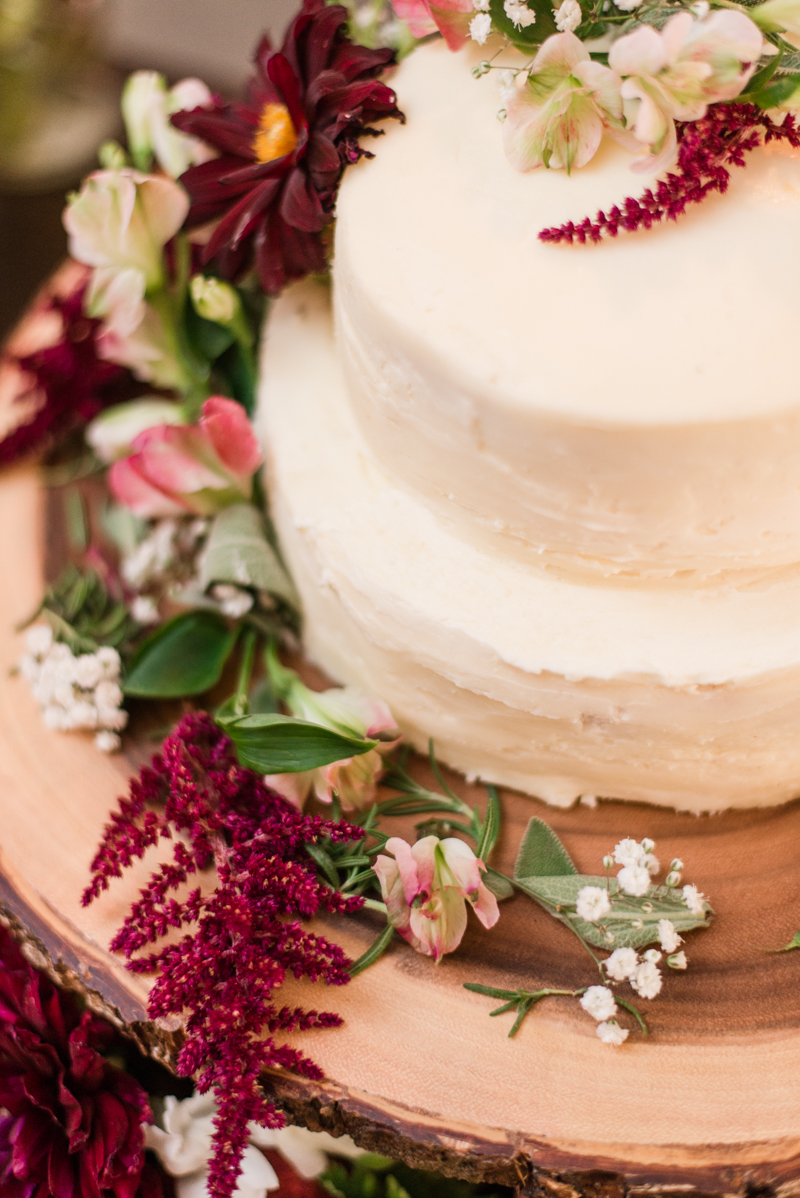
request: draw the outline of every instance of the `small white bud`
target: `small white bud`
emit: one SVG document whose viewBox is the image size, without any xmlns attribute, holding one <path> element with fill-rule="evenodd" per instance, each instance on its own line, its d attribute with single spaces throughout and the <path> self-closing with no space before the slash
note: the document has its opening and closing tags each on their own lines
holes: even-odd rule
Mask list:
<svg viewBox="0 0 800 1198">
<path fill-rule="evenodd" d="M 670 871 L 682 871 L 684 867 L 684 864 L 682 860 L 678 858 L 674 858 L 670 864 Z"/>
<path fill-rule="evenodd" d="M 121 739 L 117 733 L 107 730 L 102 730 L 96 734 L 94 741 L 96 748 L 100 751 L 106 753 L 112 753 L 118 751 L 121 747 Z"/>
<path fill-rule="evenodd" d="M 675 870 L 671 870 L 665 879 L 665 885 L 669 888 L 675 888 L 680 885 L 681 879 L 681 873 Z"/>
<path fill-rule="evenodd" d="M 190 292 L 193 305 L 198 315 L 207 320 L 225 326 L 231 325 L 241 312 L 241 301 L 237 292 L 231 285 L 219 279 L 198 274 L 191 279 Z"/>
<path fill-rule="evenodd" d="M 602 863 L 605 870 L 609 870 L 613 868 L 615 864 L 614 856 L 608 854 L 603 857 Z"/>
<path fill-rule="evenodd" d="M 667 957 L 667 964 L 670 968 L 678 970 L 685 970 L 688 965 L 687 957 L 684 951 L 680 951 Z"/>
<path fill-rule="evenodd" d="M 652 839 L 648 838 L 644 838 L 641 842 L 641 847 L 644 854 L 650 854 L 655 847 L 655 843 Z"/>
</svg>

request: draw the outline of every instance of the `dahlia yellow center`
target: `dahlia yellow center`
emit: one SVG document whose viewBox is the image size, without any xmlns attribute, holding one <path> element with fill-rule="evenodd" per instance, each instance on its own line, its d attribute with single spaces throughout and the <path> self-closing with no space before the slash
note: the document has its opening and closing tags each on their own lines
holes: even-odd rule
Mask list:
<svg viewBox="0 0 800 1198">
<path fill-rule="evenodd" d="M 265 105 L 260 117 L 253 145 L 253 149 L 257 160 L 262 163 L 268 163 L 292 152 L 297 144 L 297 135 L 288 110 L 283 104 L 270 103 Z"/>
</svg>

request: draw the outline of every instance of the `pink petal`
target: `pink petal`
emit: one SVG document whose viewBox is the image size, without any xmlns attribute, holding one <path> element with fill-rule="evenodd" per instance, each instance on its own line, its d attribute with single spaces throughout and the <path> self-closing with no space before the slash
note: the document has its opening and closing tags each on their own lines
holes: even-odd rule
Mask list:
<svg viewBox="0 0 800 1198">
<path fill-rule="evenodd" d="M 314 771 L 306 771 L 298 773 L 274 775 L 265 775 L 264 780 L 266 785 L 302 811 L 303 807 L 311 789 Z"/>
<path fill-rule="evenodd" d="M 383 855 L 378 855 L 375 860 L 373 869 L 379 879 L 382 895 L 387 908 L 389 922 L 408 940 L 410 908 L 406 902 L 401 874 L 397 862 L 391 858 Z"/>
<path fill-rule="evenodd" d="M 142 455 L 136 454 L 116 462 L 111 467 L 108 474 L 108 482 L 111 492 L 120 503 L 138 515 L 148 518 L 183 514 L 188 510 L 187 506 L 179 502 L 176 497 L 168 495 L 150 482 L 142 471 Z"/>
<path fill-rule="evenodd" d="M 499 909 L 496 897 L 482 882 L 478 888 L 478 893 L 476 901 L 470 900 L 477 916 L 485 928 L 491 928 L 499 920 Z"/>
<path fill-rule="evenodd" d="M 394 0 L 392 7 L 398 18 L 407 24 L 412 35 L 416 38 L 421 38 L 435 32 L 437 28 L 436 24 L 431 15 L 430 5 L 424 0 Z"/>
<path fill-rule="evenodd" d="M 473 8 L 471 0 L 459 0 L 452 4 L 431 4 L 431 14 L 448 47 L 452 51 L 458 51 L 469 39 L 469 26 L 473 13 Z"/>
<path fill-rule="evenodd" d="M 263 453 L 249 421 L 241 405 L 234 401 L 223 397 L 210 397 L 204 404 L 199 426 L 207 436 L 218 458 L 229 472 L 236 477 L 249 479 L 263 461 Z"/>
<path fill-rule="evenodd" d="M 421 889 L 418 873 L 416 856 L 408 843 L 400 838 L 391 836 L 384 846 L 388 852 L 392 853 L 396 860 L 402 882 L 406 902 L 410 905 L 419 894 Z M 432 836 L 426 840 L 436 840 Z M 417 842 L 416 849 L 421 842 Z"/>
<path fill-rule="evenodd" d="M 447 838 L 440 841 L 440 847 L 448 867 L 464 895 L 477 891 L 481 883 L 480 865 L 471 848 L 464 842 L 456 838 Z"/>
<path fill-rule="evenodd" d="M 438 837 L 430 835 L 419 840 L 413 845 L 410 851 L 415 862 L 418 881 L 417 886 L 417 894 L 429 896 L 439 887 L 440 883 L 438 876 L 439 872 L 437 857 L 439 842 Z"/>
<path fill-rule="evenodd" d="M 159 425 L 146 430 L 137 436 L 132 443 L 134 449 L 140 452 L 143 464 L 142 469 L 153 484 L 165 490 L 182 494 L 189 494 L 206 489 L 221 490 L 230 487 L 230 480 L 221 470 L 214 470 L 209 464 L 214 458 L 207 439 L 197 427 Z"/>
<path fill-rule="evenodd" d="M 609 67 L 621 75 L 627 76 L 636 75 L 655 75 L 668 63 L 664 43 L 656 30 L 650 26 L 643 25 L 630 34 L 622 37 L 613 44 L 609 53 Z"/>
<path fill-rule="evenodd" d="M 536 75 L 543 71 L 557 71 L 566 77 L 577 63 L 590 60 L 590 56 L 583 43 L 574 33 L 568 31 L 550 36 L 544 41 L 536 55 L 532 68 L 532 74 Z"/>
</svg>

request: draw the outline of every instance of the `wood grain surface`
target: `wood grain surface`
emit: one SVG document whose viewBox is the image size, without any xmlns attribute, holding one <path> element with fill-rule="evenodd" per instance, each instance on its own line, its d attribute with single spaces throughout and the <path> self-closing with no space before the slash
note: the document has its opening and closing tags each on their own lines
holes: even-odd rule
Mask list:
<svg viewBox="0 0 800 1198">
<path fill-rule="evenodd" d="M 623 835 L 653 837 L 662 862 L 680 855 L 688 878 L 709 895 L 718 914 L 711 928 L 688 936 L 689 972 L 669 974 L 658 999 L 642 1003 L 653 1034 L 614 1050 L 597 1040 L 593 1021 L 570 999 L 550 999 L 531 1012 L 514 1041 L 506 1038 L 512 1015 L 489 1019 L 493 1001 L 463 990 L 467 980 L 505 987 L 576 987 L 596 981 L 591 961 L 570 934 L 522 895 L 502 905 L 500 923 L 488 933 L 472 918 L 461 949 L 437 966 L 398 941 L 379 962 L 342 989 L 293 984 L 285 988 L 285 1000 L 340 1011 L 345 1026 L 303 1034 L 302 1047 L 321 1065 L 328 1080 L 314 1084 L 276 1073 L 268 1080 L 292 1118 L 307 1125 L 353 1134 L 361 1145 L 452 1174 L 518 1185 L 521 1193 L 565 1198 L 633 1193 L 792 1194 L 800 1192 L 800 953 L 774 954 L 800 926 L 800 805 L 697 818 L 643 805 L 605 802 L 564 811 L 509 792 L 503 796 L 504 829 L 495 864 L 509 870 L 527 818 L 539 813 L 554 827 L 582 871 L 598 872 L 601 857 Z M 8 672 L 22 649 L 13 627 L 37 605 L 42 588 L 46 506 L 33 467 L 0 475 L 0 911 L 26 945 L 32 960 L 86 997 L 163 1061 L 174 1059 L 176 1037 L 146 1022 L 147 983 L 129 974 L 106 947 L 154 861 L 144 862 L 88 910 L 79 905 L 90 862 L 110 808 L 149 746 L 132 744 L 129 756 L 105 757 L 86 736 L 45 731 L 26 682 Z M 379 930 L 377 917 L 365 913 L 322 925 L 355 957 Z M 483 791 L 451 775 L 454 788 L 471 801 L 485 801 Z M 413 769 L 424 779 L 428 767 L 419 761 Z"/>
</svg>

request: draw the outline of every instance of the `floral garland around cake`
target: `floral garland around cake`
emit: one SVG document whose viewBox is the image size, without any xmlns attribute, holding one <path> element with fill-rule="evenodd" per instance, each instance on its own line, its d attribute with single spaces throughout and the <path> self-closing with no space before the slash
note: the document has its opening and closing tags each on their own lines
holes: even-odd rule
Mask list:
<svg viewBox="0 0 800 1198">
<path fill-rule="evenodd" d="M 656 999 L 670 970 L 686 970 L 685 936 L 708 925 L 712 907 L 673 859 L 662 880 L 652 841 L 625 839 L 609 849 L 599 875 L 582 875 L 550 827 L 531 818 L 508 877 L 491 865 L 503 818 L 500 795 L 490 786 L 483 810 L 466 803 L 446 784 L 430 747 L 435 791 L 413 779 L 395 720 L 383 701 L 348 687 L 314 691 L 290 665 L 301 623 L 298 596 L 275 539 L 261 482 L 262 452 L 252 427 L 258 335 L 266 299 L 290 280 L 325 270 L 336 189 L 345 166 L 366 155 L 359 138 L 376 133 L 370 122 L 402 117 L 381 73 L 401 51 L 438 27 L 451 47 L 498 32 L 511 45 L 536 52 L 528 64 L 504 67 L 506 148 L 517 166 L 579 167 L 607 133 L 643 147 L 649 167 L 682 153 L 683 184 L 668 174 L 664 194 L 573 233 L 583 240 L 671 215 L 686 201 L 690 162 L 702 164 L 693 186 L 723 190 L 722 162 L 738 162 L 756 135 L 795 137 L 791 114 L 778 126 L 761 109 L 792 101 L 796 84 L 789 0 L 725 9 L 566 0 L 554 14 L 544 0 L 459 1 L 451 7 L 396 0 L 403 26 L 379 4 L 357 10 L 306 0 L 278 51 L 262 40 L 245 102 L 223 102 L 196 79 L 172 87 L 153 71 L 133 74 L 122 95 L 127 144 L 103 146 L 100 167 L 69 200 L 64 217 L 74 263 L 36 307 L 0 365 L 15 387 L 21 423 L 0 445 L 3 463 L 38 449 L 63 497 L 70 560 L 30 620 L 20 668 L 53 732 L 92 735 L 99 751 L 117 751 L 132 712 L 177 700 L 163 744 L 110 817 L 83 900 L 88 904 L 160 841 L 172 845 L 113 940 L 133 972 L 155 975 L 149 1015 L 181 1040 L 176 1069 L 198 1087 L 191 1109 L 171 1095 L 156 1126 L 144 1091 L 119 1079 L 103 1055 L 108 1034 L 84 1012 L 66 1006 L 49 1032 L 61 999 L 2 941 L 0 1071 L 11 1082 L 1 1091 L 0 1170 L 17 1198 L 43 1194 L 33 1098 L 22 1098 L 9 1061 L 27 1069 L 16 1029 L 31 1018 L 47 1046 L 35 1059 L 80 1094 L 88 1070 L 102 1080 L 126 1129 L 119 1151 L 106 1157 L 64 1124 L 70 1166 L 95 1170 L 94 1191 L 146 1198 L 169 1192 L 145 1168 L 144 1144 L 176 1175 L 195 1178 L 178 1195 L 231 1198 L 240 1168 L 262 1170 L 248 1193 L 264 1195 L 264 1150 L 286 1121 L 261 1084 L 264 1069 L 276 1066 L 313 1079 L 320 1069 L 280 1034 L 338 1025 L 337 1014 L 279 1005 L 285 976 L 345 985 L 400 940 L 435 964 L 459 947 L 472 915 L 490 931 L 511 895 L 526 895 L 577 937 L 592 962 L 579 985 L 510 991 L 472 981 L 466 989 L 501 1001 L 493 1016 L 514 1012 L 512 1037 L 531 1008 L 547 997 L 573 998 L 611 1047 L 648 1028 L 639 1005 Z M 366 912 L 379 924 L 374 942 L 358 961 L 304 925 L 314 914 Z M 352 1173 L 331 1179 L 331 1192 L 361 1197 Z M 402 1185 L 388 1176 L 363 1191 L 403 1198 Z M 412 844 L 392 822 L 419 816 Z M 64 1183 L 49 1184 L 55 1198 L 75 1193 L 64 1166 Z M 503 47 L 475 73 L 495 71 Z"/>
</svg>

